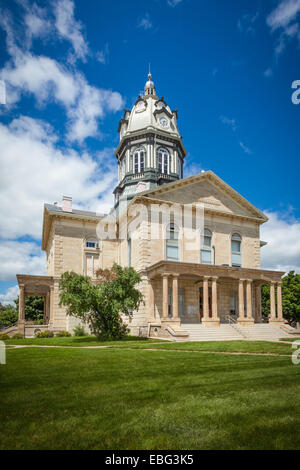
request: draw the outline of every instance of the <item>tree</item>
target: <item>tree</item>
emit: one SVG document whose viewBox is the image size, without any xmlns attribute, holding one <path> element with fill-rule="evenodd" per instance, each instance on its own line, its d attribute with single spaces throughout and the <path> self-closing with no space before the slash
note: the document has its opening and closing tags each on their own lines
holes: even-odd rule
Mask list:
<svg viewBox="0 0 300 470">
<path fill-rule="evenodd" d="M 12 325 L 17 322 L 18 318 L 18 315 L 16 307 L 10 304 L 5 306 L 4 306 L 0 304 L 0 329 L 11 326 Z"/>
<path fill-rule="evenodd" d="M 291 323 L 300 321 L 300 274 L 295 274 L 295 271 L 290 271 L 282 280 L 282 304 L 283 314 L 286 319 Z M 262 312 L 264 316 L 268 316 L 270 312 L 270 288 L 269 284 L 262 285 Z M 276 302 L 277 300 L 275 295 Z"/>
<path fill-rule="evenodd" d="M 67 306 L 67 314 L 77 317 L 88 323 L 93 333 L 99 338 L 103 340 L 114 339 L 120 339 L 128 333 L 128 328 L 124 325 L 120 313 L 129 316 L 132 311 L 138 309 L 143 299 L 141 292 L 135 286 L 142 281 L 139 275 L 133 268 L 123 268 L 115 263 L 111 270 L 98 270 L 96 274 L 98 279 L 96 283 L 92 281 L 90 277 L 77 274 L 74 272 L 66 272 L 61 276 L 60 283 L 60 305 Z"/>
<path fill-rule="evenodd" d="M 30 320 L 41 324 L 43 323 L 44 315 L 44 299 L 43 297 L 35 296 L 26 296 L 25 299 L 25 316 L 26 320 Z M 16 306 L 18 311 L 19 301 L 19 296 L 15 301 Z"/>
</svg>

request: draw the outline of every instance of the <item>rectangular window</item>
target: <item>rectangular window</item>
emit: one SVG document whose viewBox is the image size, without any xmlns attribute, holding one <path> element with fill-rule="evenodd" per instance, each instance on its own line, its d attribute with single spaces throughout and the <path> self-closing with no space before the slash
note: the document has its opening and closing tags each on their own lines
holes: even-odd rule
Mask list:
<svg viewBox="0 0 300 470">
<path fill-rule="evenodd" d="M 140 172 L 144 172 L 144 152 L 141 152 L 140 155 Z"/>
<path fill-rule="evenodd" d="M 138 154 L 136 153 L 134 157 L 134 173 L 138 173 L 139 172 L 138 163 Z"/>
<path fill-rule="evenodd" d="M 87 254 L 86 257 L 86 275 L 93 278 L 96 274 L 96 272 L 99 268 L 99 255 L 89 254 Z"/>
<path fill-rule="evenodd" d="M 166 154 L 164 154 L 164 173 L 167 174 L 168 172 L 168 155 Z"/>
<path fill-rule="evenodd" d="M 211 250 L 207 250 L 203 249 L 201 251 L 201 264 L 207 264 L 211 265 L 212 263 L 212 257 Z"/>
<path fill-rule="evenodd" d="M 162 155 L 159 151 L 158 156 L 158 172 L 161 173 L 162 173 Z"/>
<path fill-rule="evenodd" d="M 241 254 L 239 253 L 232 253 L 232 266 L 235 267 L 241 267 Z"/>
</svg>

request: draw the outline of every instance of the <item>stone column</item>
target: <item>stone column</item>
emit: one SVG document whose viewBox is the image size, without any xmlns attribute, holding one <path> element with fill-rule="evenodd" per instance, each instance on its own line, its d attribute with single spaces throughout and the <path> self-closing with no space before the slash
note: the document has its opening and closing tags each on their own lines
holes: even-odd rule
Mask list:
<svg viewBox="0 0 300 470">
<path fill-rule="evenodd" d="M 217 295 L 217 277 L 212 277 L 212 317 L 213 319 L 217 319 L 218 318 L 218 314 Z"/>
<path fill-rule="evenodd" d="M 149 290 L 149 321 L 155 321 L 155 307 L 154 288 L 153 283 L 150 279 L 148 282 Z"/>
<path fill-rule="evenodd" d="M 49 304 L 49 311 L 50 309 L 49 316 L 49 323 L 52 327 L 54 320 L 54 286 L 52 285 L 50 285 Z"/>
<path fill-rule="evenodd" d="M 51 293 L 47 292 L 45 302 L 46 300 L 46 307 L 45 311 L 46 317 L 45 316 L 46 320 L 45 323 L 49 324 L 50 314 L 50 305 L 49 307 L 50 299 L 50 294 Z"/>
<path fill-rule="evenodd" d="M 272 321 L 276 321 L 276 313 L 275 294 L 275 284 L 273 280 L 270 284 L 270 316 L 269 320 Z"/>
<path fill-rule="evenodd" d="M 162 276 L 163 282 L 163 319 L 168 319 L 168 276 L 169 275 L 165 274 Z"/>
<path fill-rule="evenodd" d="M 282 282 L 277 282 L 277 320 L 279 321 L 283 321 L 282 304 L 282 287 L 281 289 Z"/>
<path fill-rule="evenodd" d="M 257 322 L 261 322 L 262 318 L 261 299 L 261 286 L 260 284 L 255 288 L 256 298 L 256 320 Z"/>
<path fill-rule="evenodd" d="M 208 279 L 210 279 L 206 276 L 204 276 L 203 281 L 203 319 L 204 321 L 209 319 L 209 309 L 208 292 Z"/>
<path fill-rule="evenodd" d="M 172 287 L 172 301 L 173 315 L 173 319 L 177 319 L 179 318 L 178 305 L 178 279 L 179 275 L 177 274 L 173 274 Z"/>
<path fill-rule="evenodd" d="M 252 309 L 252 280 L 249 280 L 249 278 L 246 282 L 246 315 L 247 319 L 251 319 L 253 318 Z"/>
<path fill-rule="evenodd" d="M 243 321 L 245 317 L 244 300 L 244 281 L 243 279 L 239 279 L 239 288 L 238 292 L 239 308 L 239 314 L 238 319 L 242 321 Z"/>
</svg>

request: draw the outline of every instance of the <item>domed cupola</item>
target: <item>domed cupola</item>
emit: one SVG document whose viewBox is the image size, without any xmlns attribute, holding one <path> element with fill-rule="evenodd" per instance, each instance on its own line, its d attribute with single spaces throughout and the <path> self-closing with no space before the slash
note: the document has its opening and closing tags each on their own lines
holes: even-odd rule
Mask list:
<svg viewBox="0 0 300 470">
<path fill-rule="evenodd" d="M 120 199 L 132 199 L 137 193 L 148 190 L 163 184 L 183 178 L 183 166 L 186 153 L 177 125 L 177 110 L 172 110 L 165 101 L 163 97 L 159 98 L 156 94 L 155 86 L 150 71 L 144 89 L 144 95 L 138 97 L 131 110 L 124 109 L 124 114 L 119 123 L 120 142 L 116 150 L 115 154 L 118 159 L 119 169 L 119 182 L 114 192 L 117 206 Z"/>
<path fill-rule="evenodd" d="M 149 71 L 148 78 L 149 80 L 146 82 L 144 90 L 145 94 L 145 96 L 154 95 L 154 96 L 156 95 L 154 83 L 155 82 L 151 81 L 152 76 L 150 72 Z"/>
</svg>

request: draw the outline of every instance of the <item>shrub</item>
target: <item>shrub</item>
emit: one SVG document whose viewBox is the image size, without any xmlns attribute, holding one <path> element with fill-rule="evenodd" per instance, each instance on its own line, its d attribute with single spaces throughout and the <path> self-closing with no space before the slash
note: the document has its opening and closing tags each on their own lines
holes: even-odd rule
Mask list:
<svg viewBox="0 0 300 470">
<path fill-rule="evenodd" d="M 55 335 L 58 337 L 70 337 L 71 335 L 71 333 L 67 331 L 63 330 L 61 331 L 60 331 Z"/>
<path fill-rule="evenodd" d="M 86 334 L 84 327 L 81 325 L 77 325 L 73 330 L 75 336 L 85 336 Z"/>
<path fill-rule="evenodd" d="M 24 337 L 25 336 L 20 333 L 15 333 L 12 337 L 12 339 L 23 339 Z"/>
<path fill-rule="evenodd" d="M 0 334 L 0 340 L 5 340 L 9 339 L 9 335 L 5 333 L 1 333 L 3 334 Z"/>
<path fill-rule="evenodd" d="M 50 338 L 54 336 L 54 335 L 53 331 L 48 330 L 44 330 L 44 331 L 37 332 L 35 336 L 38 338 Z"/>
</svg>

